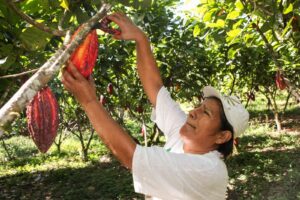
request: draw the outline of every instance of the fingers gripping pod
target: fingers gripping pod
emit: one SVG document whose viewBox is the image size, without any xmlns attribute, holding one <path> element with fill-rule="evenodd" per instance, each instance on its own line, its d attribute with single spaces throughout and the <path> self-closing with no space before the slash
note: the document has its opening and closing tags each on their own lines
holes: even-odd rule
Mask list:
<svg viewBox="0 0 300 200">
<path fill-rule="evenodd" d="M 114 28 L 109 27 L 109 25 L 112 21 L 105 17 L 105 18 L 100 21 L 100 23 L 98 23 L 92 28 L 97 29 L 99 29 L 103 31 L 104 32 L 114 35 L 120 35 L 121 33 L 121 31 L 117 29 L 112 29 Z"/>
</svg>

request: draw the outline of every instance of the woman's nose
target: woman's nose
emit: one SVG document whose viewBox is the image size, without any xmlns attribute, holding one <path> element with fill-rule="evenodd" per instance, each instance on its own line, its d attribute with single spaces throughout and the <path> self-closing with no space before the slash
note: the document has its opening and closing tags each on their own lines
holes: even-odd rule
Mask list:
<svg viewBox="0 0 300 200">
<path fill-rule="evenodd" d="M 203 111 L 202 107 L 198 107 L 196 108 L 192 109 L 194 110 L 189 111 L 189 117 L 192 119 L 197 119 L 198 115 L 203 112 Z"/>
<path fill-rule="evenodd" d="M 189 110 L 189 117 L 192 119 L 196 119 L 196 114 L 195 110 L 191 110 L 190 112 Z"/>
</svg>

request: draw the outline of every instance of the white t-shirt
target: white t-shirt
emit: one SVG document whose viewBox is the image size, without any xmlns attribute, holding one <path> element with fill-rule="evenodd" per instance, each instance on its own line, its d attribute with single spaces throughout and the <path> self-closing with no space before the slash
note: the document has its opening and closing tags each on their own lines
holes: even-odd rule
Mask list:
<svg viewBox="0 0 300 200">
<path fill-rule="evenodd" d="M 177 103 L 173 101 L 169 93 L 163 86 L 158 93 L 156 104 L 156 108 L 152 114 L 152 119 L 158 126 L 166 136 L 166 143 L 164 148 L 156 146 L 150 147 L 144 147 L 137 145 L 133 158 L 132 171 L 135 192 L 147 195 L 152 196 L 150 199 L 156 200 L 160 199 L 169 200 L 188 200 L 192 199 L 199 200 L 203 199 L 208 200 L 217 200 L 226 198 L 226 191 L 228 180 L 228 174 L 226 166 L 221 158 L 221 154 L 215 150 L 205 154 L 192 154 L 184 153 L 183 148 L 183 143 L 180 137 L 179 132 L 180 128 L 185 122 L 187 118 L 185 114 Z"/>
</svg>

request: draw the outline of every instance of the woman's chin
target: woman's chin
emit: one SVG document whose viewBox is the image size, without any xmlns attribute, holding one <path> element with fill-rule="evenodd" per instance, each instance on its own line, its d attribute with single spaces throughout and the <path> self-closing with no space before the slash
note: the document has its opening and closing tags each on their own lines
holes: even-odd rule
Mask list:
<svg viewBox="0 0 300 200">
<path fill-rule="evenodd" d="M 185 125 L 184 125 L 180 128 L 179 133 L 182 137 L 183 136 L 186 130 Z"/>
<path fill-rule="evenodd" d="M 182 139 L 186 138 L 189 134 L 190 130 L 189 131 L 187 125 L 184 125 L 184 127 L 183 125 L 179 131 L 179 133 Z"/>
</svg>

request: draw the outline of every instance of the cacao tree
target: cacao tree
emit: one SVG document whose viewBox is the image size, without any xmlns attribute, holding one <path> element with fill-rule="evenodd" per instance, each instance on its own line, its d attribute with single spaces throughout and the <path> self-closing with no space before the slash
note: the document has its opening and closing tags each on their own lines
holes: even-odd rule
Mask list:
<svg viewBox="0 0 300 200">
<path fill-rule="evenodd" d="M 201 1 L 198 6 L 198 9 L 188 13 L 194 21 L 193 32 L 195 37 L 205 37 L 205 42 L 215 53 L 216 63 L 219 67 L 216 81 L 213 85 L 220 85 L 224 90 L 247 95 L 239 97 L 247 100 L 254 99 L 254 92 L 265 92 L 265 90 L 260 90 L 260 88 L 270 88 L 266 91 L 272 91 L 275 85 L 275 76 L 277 71 L 283 72 L 285 79 L 289 85 L 287 89 L 299 100 L 299 73 L 295 74 L 299 69 L 299 44 L 298 29 L 300 25 L 297 20 L 299 15 L 299 1 L 268 1 L 264 2 L 250 1 L 212 1 Z M 278 119 L 279 110 L 275 102 L 273 105 L 274 116 Z M 277 121 L 277 128 L 280 128 L 278 120 Z M 273 91 L 268 94 L 275 94 Z"/>
</svg>

